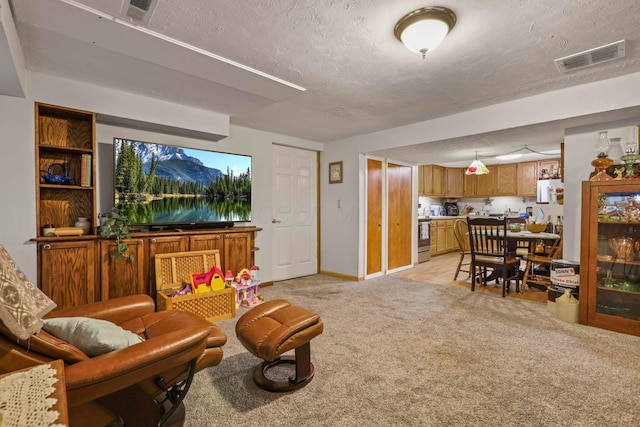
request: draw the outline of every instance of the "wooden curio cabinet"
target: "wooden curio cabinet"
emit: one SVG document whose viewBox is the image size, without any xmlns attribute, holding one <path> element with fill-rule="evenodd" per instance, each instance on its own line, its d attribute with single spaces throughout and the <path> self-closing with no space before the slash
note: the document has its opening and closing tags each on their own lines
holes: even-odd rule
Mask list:
<svg viewBox="0 0 640 427">
<path fill-rule="evenodd" d="M 579 321 L 583 324 L 640 336 L 640 183 L 635 180 L 613 180 L 609 181 L 583 181 L 582 194 L 582 204 L 579 311 Z"/>
</svg>

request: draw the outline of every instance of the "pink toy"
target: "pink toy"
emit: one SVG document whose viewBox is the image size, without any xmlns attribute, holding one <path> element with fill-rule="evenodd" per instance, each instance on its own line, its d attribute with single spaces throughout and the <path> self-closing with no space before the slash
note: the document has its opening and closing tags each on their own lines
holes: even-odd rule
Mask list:
<svg viewBox="0 0 640 427">
<path fill-rule="evenodd" d="M 184 284 L 181 290 L 177 290 L 167 296 L 171 297 L 178 296 L 183 296 L 188 294 L 192 292 L 192 290 L 191 285 L 187 284 Z"/>
</svg>

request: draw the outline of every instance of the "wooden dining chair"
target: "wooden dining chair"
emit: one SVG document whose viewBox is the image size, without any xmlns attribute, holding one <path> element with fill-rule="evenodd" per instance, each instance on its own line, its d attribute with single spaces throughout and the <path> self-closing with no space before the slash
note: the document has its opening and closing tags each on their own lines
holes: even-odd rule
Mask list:
<svg viewBox="0 0 640 427">
<path fill-rule="evenodd" d="M 562 234 L 560 238 L 555 240 L 548 253 L 549 254 L 528 254 L 523 257 L 526 263 L 522 279 L 522 285 L 519 291 L 524 292 L 527 286 L 534 287 L 539 287 L 546 290 L 551 284 L 550 275 L 550 269 L 552 261 L 561 258 L 563 245 L 562 240 Z"/>
<path fill-rule="evenodd" d="M 478 276 L 482 284 L 486 287 L 488 269 L 493 271 L 492 275 L 502 280 L 502 298 L 509 290 L 511 280 L 515 280 L 517 288 L 519 275 L 518 266 L 521 260 L 509 253 L 507 237 L 507 218 L 478 218 L 466 217 L 469 230 L 472 278 L 471 291 L 475 290 L 476 279 Z"/>
<path fill-rule="evenodd" d="M 530 242 L 526 240 L 518 240 L 511 244 L 515 244 L 515 251 L 517 256 L 521 257 L 530 252 Z M 527 221 L 526 218 L 518 217 L 507 218 L 508 230 L 513 230 L 514 228 L 518 228 L 521 230 L 525 230 Z"/>
<path fill-rule="evenodd" d="M 471 275 L 471 260 L 470 262 L 471 253 L 470 248 L 469 231 L 466 220 L 462 219 L 457 219 L 454 223 L 454 227 L 453 232 L 459 247 L 460 258 L 454 275 L 454 281 L 456 280 L 460 272 L 467 272 L 470 279 Z M 466 257 L 468 257 L 468 261 L 464 262 Z"/>
</svg>

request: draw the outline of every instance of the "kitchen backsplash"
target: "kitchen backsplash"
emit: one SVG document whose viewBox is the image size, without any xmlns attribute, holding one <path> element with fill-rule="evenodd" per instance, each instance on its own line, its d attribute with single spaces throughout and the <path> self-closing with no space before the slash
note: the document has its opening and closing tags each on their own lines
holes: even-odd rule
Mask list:
<svg viewBox="0 0 640 427">
<path fill-rule="evenodd" d="M 502 197 L 491 197 L 489 203 L 485 203 L 486 198 L 463 198 L 458 200 L 459 211 L 462 212 L 465 206 L 470 206 L 476 214 L 486 213 L 487 214 L 502 214 L 507 210 L 511 210 L 512 214 L 525 213 L 527 207 L 532 207 L 534 218 L 538 215 L 540 209 L 543 210 L 545 217 L 550 215 L 555 222 L 556 216 L 563 216 L 563 205 L 537 204 L 535 197 L 525 197 L 523 203 L 523 197 Z M 438 205 L 443 206 L 447 199 L 425 197 L 421 196 L 419 199 L 420 208 L 418 213 L 429 215 L 430 205 Z"/>
</svg>

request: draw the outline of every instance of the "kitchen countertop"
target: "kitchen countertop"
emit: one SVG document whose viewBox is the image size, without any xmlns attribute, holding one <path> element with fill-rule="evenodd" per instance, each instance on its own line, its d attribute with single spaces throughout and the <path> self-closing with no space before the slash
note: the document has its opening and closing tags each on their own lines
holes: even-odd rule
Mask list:
<svg viewBox="0 0 640 427">
<path fill-rule="evenodd" d="M 465 219 L 468 217 L 466 216 L 435 216 L 425 217 L 419 216 L 418 218 L 419 220 L 424 219 L 436 220 L 443 219 L 459 219 L 457 218 Z M 468 216 L 475 217 L 494 218 L 497 216 L 493 215 L 470 215 Z M 511 218 L 519 218 L 515 216 L 513 217 L 508 217 Z"/>
</svg>

